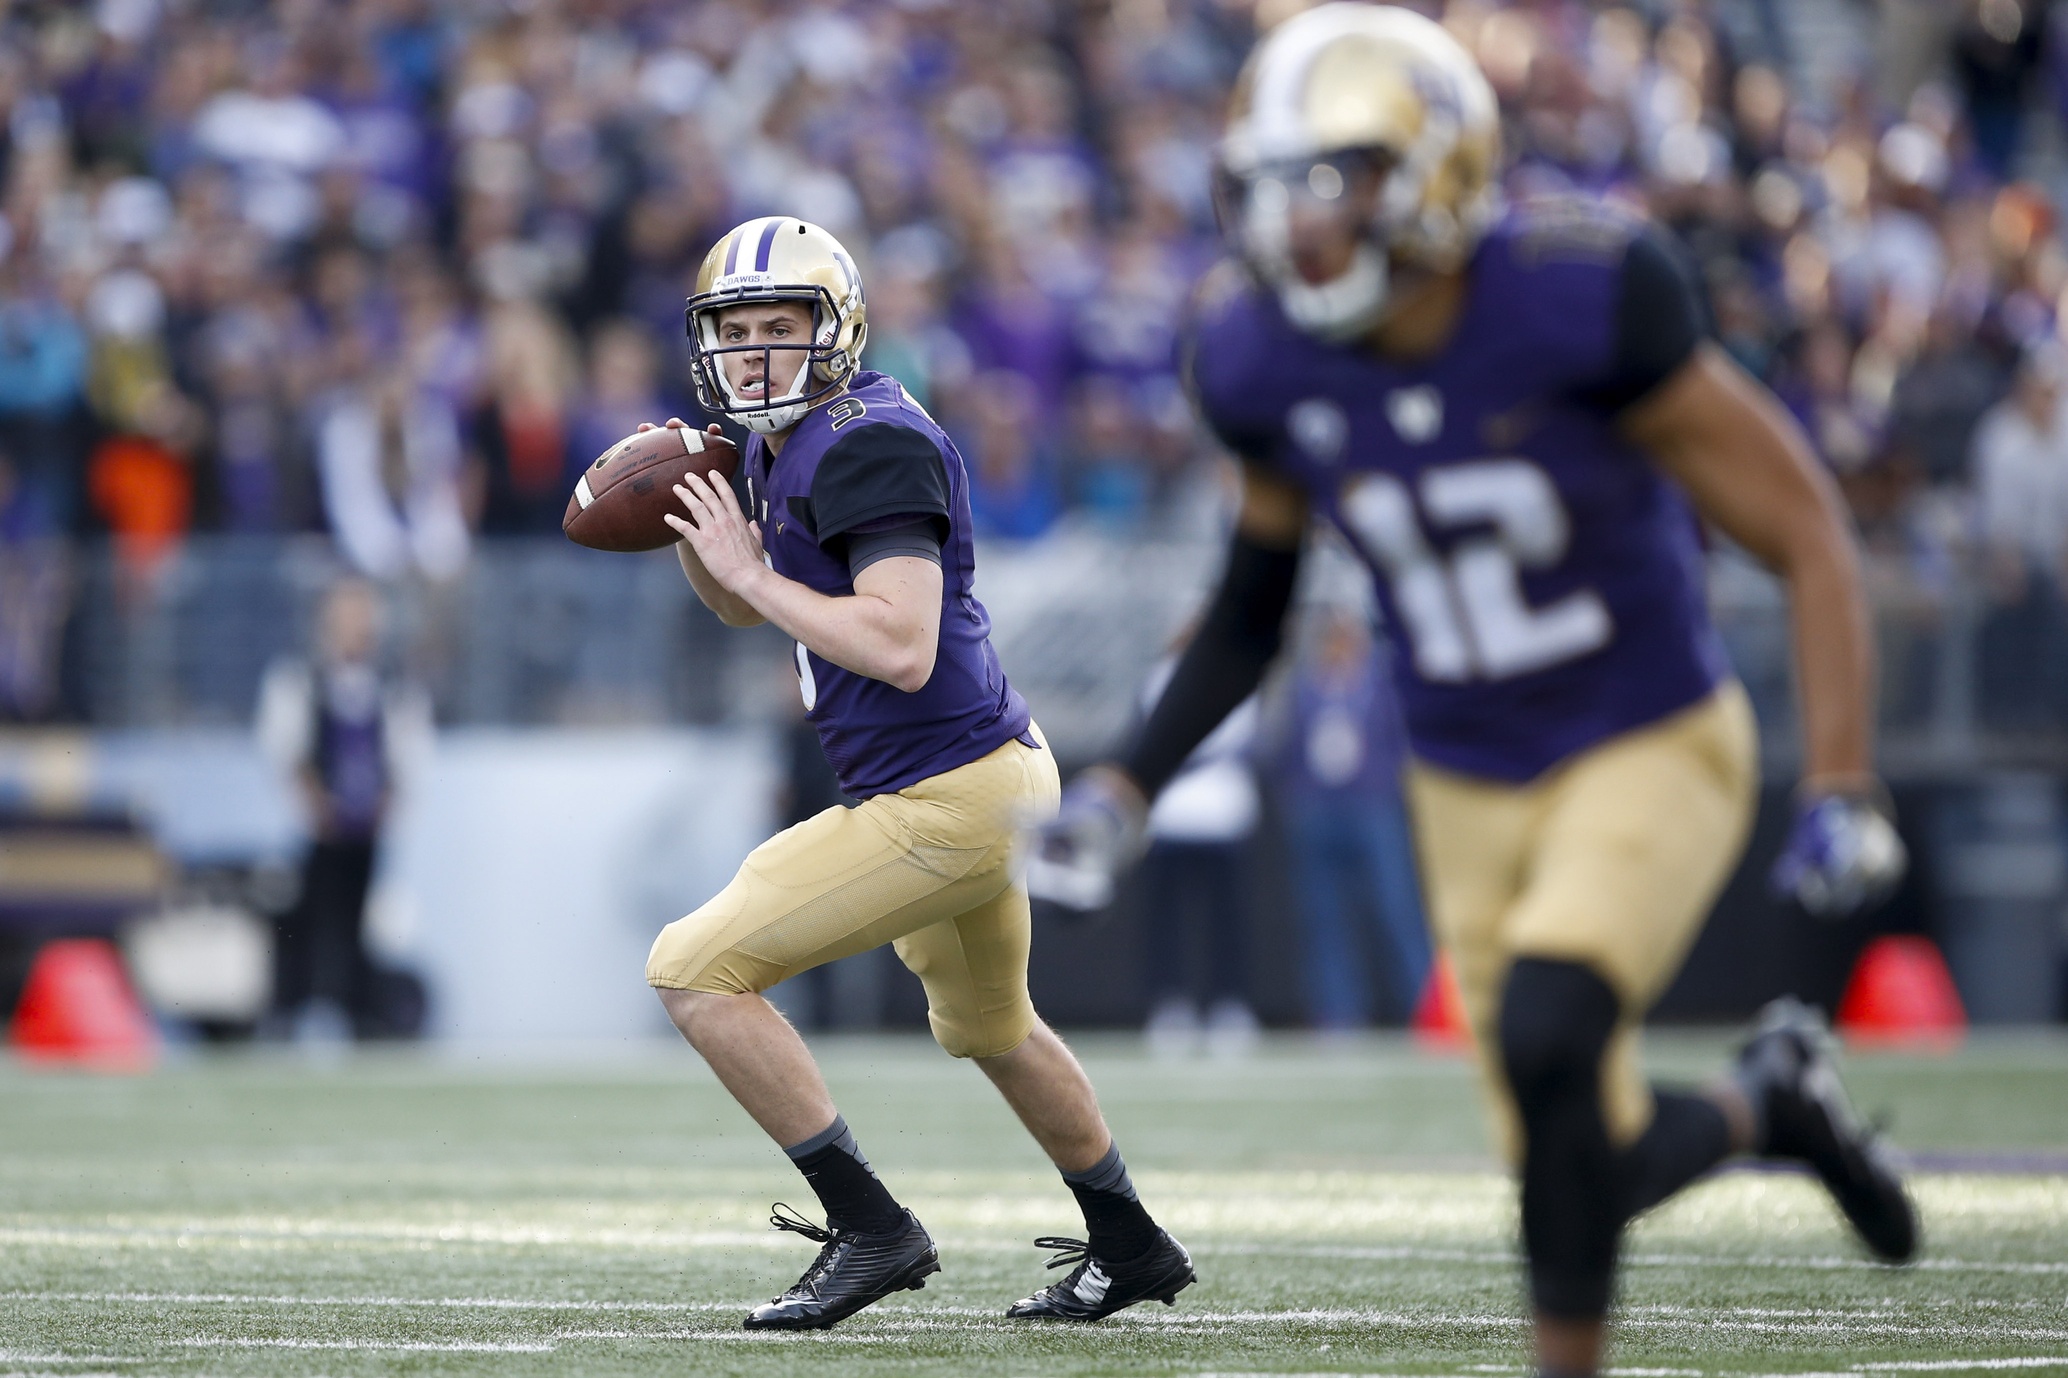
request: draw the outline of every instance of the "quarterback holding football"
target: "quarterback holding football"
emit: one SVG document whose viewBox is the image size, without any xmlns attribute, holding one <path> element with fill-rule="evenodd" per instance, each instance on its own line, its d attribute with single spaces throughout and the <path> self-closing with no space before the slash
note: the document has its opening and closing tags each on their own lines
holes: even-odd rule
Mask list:
<svg viewBox="0 0 2068 1378">
<path fill-rule="evenodd" d="M 973 594 L 973 551 L 966 467 L 949 438 L 894 379 L 859 368 L 868 331 L 861 280 L 849 255 L 825 229 L 780 215 L 743 223 L 711 248 L 686 309 L 692 373 L 700 404 L 751 431 L 732 484 L 690 463 L 675 487 L 679 561 L 699 597 L 730 626 L 773 623 L 794 638 L 799 691 L 844 792 L 861 804 L 829 809 L 756 847 L 721 893 L 658 935 L 645 973 L 679 1030 L 812 1185 L 827 1214 L 823 1228 L 779 1209 L 772 1222 L 824 1246 L 794 1287 L 746 1316 L 747 1328 L 823 1328 L 939 1270 L 934 1241 L 870 1168 L 800 1036 L 760 993 L 793 973 L 889 943 L 925 986 L 933 1035 L 948 1053 L 976 1061 L 1061 1172 L 1085 1215 L 1087 1239 L 1042 1239 L 1068 1275 L 1006 1310 L 1011 1317 L 1089 1322 L 1150 1297 L 1168 1302 L 1195 1279 L 1190 1257 L 1143 1209 L 1081 1066 L 1036 1014 L 1028 996 L 1029 902 L 1013 863 L 1022 824 L 1055 813 L 1060 785 L 1052 756 L 993 652 L 988 614 Z"/>
<path fill-rule="evenodd" d="M 1493 91 L 1469 54 L 1439 25 L 1395 7 L 1335 2 L 1289 18 L 1259 45 L 1239 78 L 1219 159 L 1218 202 L 1232 257 L 1202 283 L 1189 339 L 1189 380 L 1204 420 L 1243 465 L 1244 495 L 1223 579 L 1181 664 L 1124 758 L 1079 777 L 1042 839 L 1039 867 L 1058 895 L 1096 896 L 1136 851 L 1145 804 L 1227 712 L 1254 691 L 1278 648 L 1310 519 L 1332 523 L 1368 563 L 1399 652 L 1393 660 L 1414 759 L 1408 784 L 1432 923 L 1456 973 L 1499 1136 L 1516 1166 L 1538 1361 L 1545 1378 L 1598 1372 L 1622 1227 L 1728 1156 L 1741 1151 L 1807 1163 L 1876 1255 L 1902 1262 L 1916 1249 L 1917 1221 L 1901 1180 L 1846 1104 L 1813 1016 L 1794 1001 L 1773 1006 L 1727 1076 L 1700 1092 L 1656 1089 L 1640 1073 L 1638 1026 L 1678 970 L 1747 837 L 1756 795 L 1755 723 L 1706 610 L 1701 520 L 1773 568 L 1789 592 L 1806 761 L 1798 817 L 1776 879 L 1809 909 L 1843 912 L 1892 887 L 1904 864 L 1871 757 L 1872 648 L 1854 545 L 1833 489 L 1784 410 L 1707 338 L 1701 297 L 1662 234 L 1631 214 L 1583 199 L 1509 208 L 1498 197 L 1500 124 Z"/>
</svg>

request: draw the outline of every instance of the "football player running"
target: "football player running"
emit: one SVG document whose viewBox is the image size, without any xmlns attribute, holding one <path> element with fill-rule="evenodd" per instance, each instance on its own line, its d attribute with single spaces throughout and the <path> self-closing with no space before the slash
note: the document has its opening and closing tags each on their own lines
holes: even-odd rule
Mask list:
<svg viewBox="0 0 2068 1378">
<path fill-rule="evenodd" d="M 1698 514 L 1772 568 L 1788 585 L 1807 765 L 1796 823 L 1777 879 L 1810 909 L 1839 913 L 1881 896 L 1904 866 L 1871 756 L 1872 649 L 1853 542 L 1831 487 L 1780 406 L 1704 337 L 1699 296 L 1656 230 L 1591 201 L 1509 210 L 1499 203 L 1496 97 L 1471 57 L 1438 25 L 1396 8 L 1336 2 L 1293 16 L 1262 41 L 1238 79 L 1219 167 L 1219 209 L 1234 256 L 1202 284 L 1189 344 L 1191 382 L 1204 419 L 1243 464 L 1244 493 L 1225 573 L 1194 641 L 1125 757 L 1077 779 L 1039 845 L 1037 891 L 1097 902 L 1137 847 L 1145 805 L 1214 724 L 1255 689 L 1278 648 L 1310 517 L 1336 525 L 1369 564 L 1398 646 L 1398 685 L 1415 761 L 1408 784 L 1433 924 L 1456 972 L 1498 1132 L 1520 1175 L 1521 1223 L 1541 1373 L 1591 1375 L 1600 1365 L 1619 1238 L 1627 1221 L 1738 1151 L 1803 1161 L 1821 1178 L 1872 1251 L 1893 1263 L 1913 1255 L 1918 1227 L 1900 1178 L 1845 1104 L 1814 1017 L 1793 1001 L 1773 1006 L 1727 1076 L 1699 1094 L 1648 1087 L 1638 1066 L 1638 1024 L 1675 974 L 1744 842 L 1755 805 L 1755 723 L 1706 612 Z"/>
<path fill-rule="evenodd" d="M 933 1035 L 949 1054 L 975 1060 L 1058 1168 L 1082 1207 L 1088 1238 L 1037 1240 L 1075 1268 L 1061 1281 L 1009 1307 L 1008 1316 L 1090 1322 L 1152 1296 L 1168 1303 L 1195 1279 L 1189 1255 L 1143 1209 L 1081 1066 L 1035 1012 L 1028 995 L 1029 903 L 1013 864 L 1019 826 L 1056 810 L 1057 768 L 989 642 L 989 616 L 973 595 L 973 547 L 965 465 L 948 437 L 894 379 L 858 368 L 867 333 L 862 286 L 851 258 L 824 229 L 790 217 L 766 217 L 735 228 L 709 252 L 686 310 L 692 373 L 700 404 L 750 429 L 735 487 L 692 475 L 679 487 L 678 557 L 699 598 L 732 627 L 772 622 L 793 637 L 802 699 L 843 788 L 860 806 L 831 809 L 762 843 L 718 896 L 659 934 L 646 971 L 674 1023 L 757 1124 L 783 1148 L 821 1199 L 824 1229 L 778 1209 L 771 1222 L 824 1245 L 795 1287 L 746 1316 L 747 1328 L 823 1328 L 939 1270 L 934 1241 L 870 1168 L 799 1035 L 759 992 L 797 972 L 889 943 L 925 986 Z"/>
</svg>

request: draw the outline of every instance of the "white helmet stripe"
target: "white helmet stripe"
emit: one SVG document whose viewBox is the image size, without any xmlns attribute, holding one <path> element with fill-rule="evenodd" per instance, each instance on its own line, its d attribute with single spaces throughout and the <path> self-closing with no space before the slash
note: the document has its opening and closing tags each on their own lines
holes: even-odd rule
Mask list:
<svg viewBox="0 0 2068 1378">
<path fill-rule="evenodd" d="M 753 242 L 764 241 L 768 230 L 780 217 L 761 217 L 743 224 L 734 231 L 721 275 L 726 278 L 743 271 L 754 271 L 752 266 L 753 250 L 749 250 L 747 263 L 743 265 L 740 260 L 743 246 Z M 765 248 L 762 258 L 765 264 Z"/>
<path fill-rule="evenodd" d="M 1322 49 L 1342 37 L 1348 25 L 1326 22 L 1329 11 L 1365 11 L 1367 6 L 1344 4 L 1325 6 L 1304 16 L 1303 23 L 1287 36 L 1296 41 L 1267 44 L 1261 52 L 1251 98 L 1245 153 L 1252 163 L 1306 156 L 1314 151 L 1304 115 L 1302 98 L 1308 73 Z M 1339 13 L 1333 17 L 1340 20 L 1364 17 Z"/>
</svg>

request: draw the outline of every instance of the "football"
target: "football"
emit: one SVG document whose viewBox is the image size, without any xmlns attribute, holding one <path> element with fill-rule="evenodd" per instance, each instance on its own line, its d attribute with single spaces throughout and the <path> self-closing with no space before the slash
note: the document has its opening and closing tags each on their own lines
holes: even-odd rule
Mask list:
<svg viewBox="0 0 2068 1378">
<path fill-rule="evenodd" d="M 729 481 L 740 457 L 733 442 L 720 434 L 696 429 L 663 427 L 630 435 L 599 456 L 578 480 L 563 517 L 563 533 L 574 542 L 594 549 L 616 552 L 650 551 L 673 545 L 679 534 L 662 519 L 665 513 L 685 514 L 672 490 L 689 472 L 704 472 L 714 481 Z"/>
</svg>

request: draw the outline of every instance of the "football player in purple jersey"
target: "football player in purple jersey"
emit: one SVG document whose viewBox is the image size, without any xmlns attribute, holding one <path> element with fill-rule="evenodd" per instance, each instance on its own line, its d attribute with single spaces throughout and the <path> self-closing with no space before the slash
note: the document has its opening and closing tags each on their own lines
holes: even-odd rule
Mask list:
<svg viewBox="0 0 2068 1378">
<path fill-rule="evenodd" d="M 1013 862 L 1022 825 L 1054 814 L 1060 785 L 1051 755 L 991 648 L 989 616 L 976 598 L 967 472 L 954 444 L 893 378 L 859 369 L 867 328 L 861 281 L 843 247 L 820 227 L 780 215 L 750 221 L 724 236 L 707 256 L 687 312 L 693 378 L 703 407 L 739 420 L 751 432 L 733 485 L 692 475 L 679 488 L 678 557 L 697 595 L 730 626 L 771 622 L 795 638 L 800 694 L 853 809 L 835 806 L 761 844 L 720 894 L 658 935 L 646 971 L 674 1023 L 749 1114 L 798 1166 L 826 1209 L 824 1229 L 780 1208 L 771 1220 L 824 1246 L 795 1286 L 745 1317 L 747 1328 L 823 1328 L 939 1270 L 934 1241 L 870 1168 L 800 1036 L 760 993 L 792 973 L 889 943 L 925 986 L 933 1035 L 949 1054 L 975 1060 L 1061 1172 L 1085 1216 L 1086 1239 L 1041 1238 L 1067 1276 L 1006 1309 L 1011 1317 L 1089 1322 L 1150 1297 L 1169 1302 L 1195 1279 L 1189 1255 L 1144 1210 L 1081 1066 L 1035 1012 L 1028 995 L 1029 903 Z"/>
<path fill-rule="evenodd" d="M 1869 1247 L 1889 1262 L 1913 1255 L 1918 1225 L 1900 1178 L 1844 1101 L 1816 1018 L 1792 1000 L 1771 1007 L 1728 1075 L 1699 1092 L 1649 1087 L 1638 1066 L 1638 1025 L 1677 971 L 1743 846 L 1756 802 L 1755 724 L 1707 614 L 1699 522 L 1705 520 L 1774 569 L 1789 592 L 1806 759 L 1798 818 L 1775 879 L 1812 911 L 1843 912 L 1884 895 L 1904 866 L 1871 753 L 1873 653 L 1854 543 L 1832 487 L 1780 405 L 1705 338 L 1700 297 L 1661 234 L 1633 216 L 1582 199 L 1510 210 L 1498 199 L 1499 125 L 1494 94 L 1470 56 L 1436 24 L 1394 7 L 1334 2 L 1289 18 L 1258 46 L 1238 80 L 1219 163 L 1219 204 L 1233 256 L 1202 283 L 1189 342 L 1189 378 L 1205 421 L 1243 464 L 1244 494 L 1224 578 L 1181 665 L 1124 758 L 1074 780 L 1029 872 L 1038 892 L 1095 903 L 1136 849 L 1145 807 L 1191 749 L 1258 683 L 1277 651 L 1309 521 L 1335 525 L 1370 566 L 1390 631 L 1413 760 L 1408 783 L 1432 922 L 1456 972 L 1498 1129 L 1520 1177 L 1522 1226 L 1540 1372 L 1562 1377 L 1599 1371 L 1620 1235 L 1626 1222 L 1736 1152 L 1799 1160 L 1818 1173 Z"/>
</svg>

